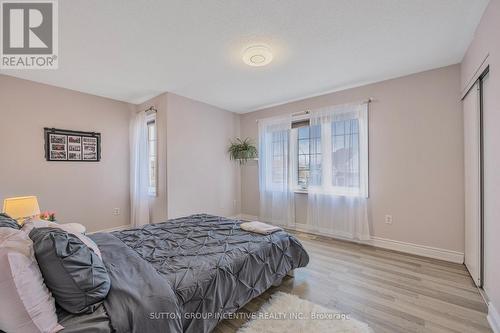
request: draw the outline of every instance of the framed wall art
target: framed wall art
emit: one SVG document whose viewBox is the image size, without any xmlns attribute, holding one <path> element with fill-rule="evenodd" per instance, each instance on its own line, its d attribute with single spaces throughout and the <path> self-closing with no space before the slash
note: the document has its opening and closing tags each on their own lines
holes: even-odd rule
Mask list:
<svg viewBox="0 0 500 333">
<path fill-rule="evenodd" d="M 86 162 L 98 162 L 101 158 L 101 134 L 94 132 L 87 132 L 67 130 L 52 128 L 44 128 L 45 146 L 45 157 L 47 161 Z"/>
</svg>

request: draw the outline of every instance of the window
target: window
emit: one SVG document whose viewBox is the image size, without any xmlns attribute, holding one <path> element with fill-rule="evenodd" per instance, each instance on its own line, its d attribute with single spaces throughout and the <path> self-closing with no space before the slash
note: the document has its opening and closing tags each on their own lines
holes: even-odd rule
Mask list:
<svg viewBox="0 0 500 333">
<path fill-rule="evenodd" d="M 322 176 L 321 151 L 321 129 L 319 125 L 312 126 L 306 125 L 308 126 L 302 126 L 297 129 L 298 133 L 297 138 L 297 164 L 298 168 L 297 173 L 297 184 L 299 188 L 306 189 L 310 185 L 320 185 Z"/>
<path fill-rule="evenodd" d="M 152 113 L 147 116 L 148 140 L 148 151 L 149 173 L 149 182 L 148 191 L 151 196 L 157 196 L 157 132 L 156 117 L 156 113 Z"/>
<path fill-rule="evenodd" d="M 359 123 L 358 119 L 351 119 L 349 120 L 331 122 L 332 142 L 332 186 L 337 187 L 358 188 L 360 185 L 360 173 L 359 138 Z"/>
<path fill-rule="evenodd" d="M 306 191 L 313 186 L 315 192 L 331 193 L 337 195 L 368 196 L 368 141 L 367 137 L 368 129 L 366 111 L 359 111 L 327 116 L 316 119 L 311 126 L 312 120 L 303 120 L 292 123 L 292 129 L 293 137 L 291 150 L 295 155 L 294 172 L 296 191 Z"/>
</svg>

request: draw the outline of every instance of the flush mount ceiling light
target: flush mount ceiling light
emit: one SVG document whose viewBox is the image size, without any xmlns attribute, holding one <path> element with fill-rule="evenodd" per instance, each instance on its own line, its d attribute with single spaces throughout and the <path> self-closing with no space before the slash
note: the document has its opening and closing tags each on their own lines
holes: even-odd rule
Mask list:
<svg viewBox="0 0 500 333">
<path fill-rule="evenodd" d="M 268 46 L 264 45 L 255 45 L 247 48 L 243 53 L 243 60 L 247 65 L 254 66 L 264 66 L 268 64 L 272 61 L 273 57 L 271 50 Z"/>
</svg>

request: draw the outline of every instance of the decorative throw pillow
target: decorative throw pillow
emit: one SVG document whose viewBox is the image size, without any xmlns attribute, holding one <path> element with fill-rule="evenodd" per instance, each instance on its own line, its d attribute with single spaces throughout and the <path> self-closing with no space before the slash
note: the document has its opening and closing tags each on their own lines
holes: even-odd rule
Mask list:
<svg viewBox="0 0 500 333">
<path fill-rule="evenodd" d="M 6 332 L 33 333 L 31 332 L 52 333 L 64 328 L 58 324 L 54 299 L 45 285 L 41 273 L 34 256 L 32 241 L 21 231 L 9 228 L 2 228 L 0 233 L 0 329 Z"/>
<path fill-rule="evenodd" d="M 88 247 L 76 236 L 61 229 L 47 227 L 49 228 L 34 228 L 28 236 L 33 240 L 35 255 L 46 284 L 53 295 L 58 305 L 67 311 L 76 314 L 93 312 L 108 294 L 110 287 L 110 279 L 104 264 L 97 254 Z"/>
<path fill-rule="evenodd" d="M 0 227 L 4 227 L 11 228 L 18 230 L 22 227 L 17 223 L 17 221 L 11 218 L 11 217 L 4 213 L 0 213 Z"/>
<path fill-rule="evenodd" d="M 44 228 L 48 227 L 61 229 L 76 236 L 86 245 L 91 249 L 102 259 L 101 253 L 97 245 L 91 239 L 74 228 L 75 223 L 67 224 L 60 224 L 53 222 L 41 220 L 34 220 L 25 223 L 22 227 L 22 231 L 29 235 L 29 234 L 33 228 Z"/>
</svg>

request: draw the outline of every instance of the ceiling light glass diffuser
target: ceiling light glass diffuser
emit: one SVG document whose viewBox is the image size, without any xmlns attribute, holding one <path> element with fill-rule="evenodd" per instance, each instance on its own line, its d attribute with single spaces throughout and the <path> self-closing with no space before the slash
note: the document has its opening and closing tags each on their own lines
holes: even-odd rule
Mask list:
<svg viewBox="0 0 500 333">
<path fill-rule="evenodd" d="M 254 66 L 264 66 L 268 64 L 272 61 L 273 57 L 271 50 L 268 46 L 264 45 L 254 45 L 256 46 L 251 46 L 246 49 L 243 53 L 243 60 L 247 65 Z"/>
</svg>

